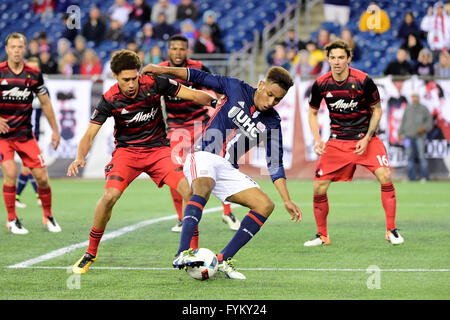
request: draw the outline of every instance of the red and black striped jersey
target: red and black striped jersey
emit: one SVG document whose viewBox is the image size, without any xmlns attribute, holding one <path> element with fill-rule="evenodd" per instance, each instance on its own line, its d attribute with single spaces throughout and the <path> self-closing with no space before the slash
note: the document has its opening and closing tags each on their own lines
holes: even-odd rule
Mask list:
<svg viewBox="0 0 450 320">
<path fill-rule="evenodd" d="M 331 122 L 331 138 L 339 139 L 354 140 L 360 139 L 367 133 L 372 112 L 371 106 L 379 102 L 380 98 L 377 87 L 371 78 L 365 73 L 357 69 L 349 68 L 349 74 L 346 80 L 342 82 L 338 82 L 333 79 L 331 72 L 325 74 L 317 79 L 312 86 L 309 102 L 311 108 L 319 109 L 323 98 L 327 105 Z"/>
<path fill-rule="evenodd" d="M 0 64 L 0 117 L 7 119 L 10 129 L 8 133 L 4 134 L 0 134 L 0 139 L 16 140 L 23 141 L 29 140 L 33 137 L 31 120 L 32 108 L 32 102 L 34 98 L 34 94 L 42 95 L 47 93 L 42 74 L 38 69 L 32 67 L 25 63 L 23 69 L 19 74 L 15 74 L 9 67 L 6 60 Z"/>
<path fill-rule="evenodd" d="M 114 134 L 116 147 L 153 147 L 169 145 L 168 139 L 166 137 L 166 125 L 164 121 L 160 99 L 162 95 L 167 95 L 176 96 L 181 88 L 180 84 L 173 80 L 157 76 L 139 76 L 139 84 L 138 91 L 135 97 L 129 97 L 123 94 L 120 89 L 118 83 L 112 86 L 102 97 L 99 103 L 92 114 L 90 122 L 96 124 L 102 125 L 108 117 L 113 117 L 115 122 Z"/>
<path fill-rule="evenodd" d="M 191 126 L 193 125 L 195 121 L 200 121 L 205 124 L 209 119 L 208 111 L 206 107 L 191 101 L 184 100 L 176 97 L 166 96 L 165 95 L 164 100 L 166 108 L 167 118 L 167 122 L 170 128 L 179 128 Z M 193 68 L 208 72 L 210 73 L 210 70 L 199 61 L 187 59 L 183 67 L 189 68 Z M 190 88 L 201 90 L 203 87 L 197 84 L 179 79 L 174 79 L 178 82 Z M 159 64 L 161 66 L 170 66 L 170 61 L 165 61 Z"/>
</svg>

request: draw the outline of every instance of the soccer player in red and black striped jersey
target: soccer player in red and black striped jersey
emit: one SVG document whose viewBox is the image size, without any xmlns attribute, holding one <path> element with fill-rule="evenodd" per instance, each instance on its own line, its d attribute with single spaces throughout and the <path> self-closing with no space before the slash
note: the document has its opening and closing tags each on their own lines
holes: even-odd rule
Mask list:
<svg viewBox="0 0 450 320">
<path fill-rule="evenodd" d="M 89 151 L 93 141 L 101 127 L 108 117 L 113 117 L 115 122 L 115 129 L 114 133 L 116 148 L 112 155 L 112 160 L 105 166 L 105 191 L 95 208 L 93 225 L 90 234 L 89 245 L 85 254 L 73 267 L 73 273 L 86 273 L 89 267 L 97 258 L 97 250 L 113 208 L 123 192 L 134 179 L 144 172 L 161 188 L 164 184 L 178 191 L 187 202 L 191 196 L 191 189 L 179 166 L 172 159 L 172 154 L 166 134 L 166 127 L 163 117 L 161 102 L 161 96 L 168 95 L 188 100 L 193 100 L 200 104 L 212 106 L 214 97 L 202 91 L 188 88 L 173 80 L 157 76 L 139 75 L 141 64 L 139 56 L 130 50 L 121 50 L 114 53 L 111 60 L 111 69 L 117 82 L 103 96 L 92 114 L 90 124 L 79 145 L 76 158 L 68 168 L 67 176 L 76 175 L 80 166 L 85 167 L 85 158 Z"/>
<path fill-rule="evenodd" d="M 52 195 L 45 163 L 36 139 L 32 131 L 31 117 L 34 94 L 38 97 L 43 112 L 47 118 L 52 129 L 51 144 L 56 151 L 60 141 L 60 135 L 52 106 L 44 84 L 42 75 L 38 69 L 32 67 L 24 62 L 24 56 L 27 42 L 25 36 L 19 33 L 11 33 L 6 39 L 6 52 L 8 57 L 7 61 L 0 63 L 0 161 L 4 175 L 3 190 L 3 196 L 8 216 L 7 229 L 13 234 L 27 234 L 28 232 L 21 223 L 16 214 L 15 206 L 16 196 L 17 166 L 14 160 L 14 153 L 17 152 L 21 159 L 24 166 L 30 168 L 38 187 L 38 196 L 41 201 L 44 215 L 43 224 L 50 232 L 60 232 L 61 229 L 52 215 Z"/>
<path fill-rule="evenodd" d="M 339 39 L 325 47 L 326 52 L 331 71 L 317 79 L 313 84 L 310 98 L 309 121 L 315 144 L 314 149 L 319 158 L 315 175 L 313 209 L 318 230 L 315 238 L 310 241 L 305 242 L 305 246 L 330 245 L 330 238 L 327 231 L 327 217 L 329 209 L 327 191 L 331 183 L 335 181 L 351 181 L 357 165 L 364 166 L 372 172 L 381 184 L 381 201 L 385 212 L 386 222 L 386 240 L 394 244 L 400 244 L 404 241 L 395 226 L 396 206 L 396 195 L 386 150 L 382 141 L 378 137 L 376 132 L 382 113 L 378 89 L 372 79 L 365 72 L 349 67 L 352 54 L 351 50 L 347 44 Z M 327 105 L 331 122 L 331 135 L 329 140 L 325 143 L 322 139 L 319 131 L 318 112 L 323 98 Z"/>
<path fill-rule="evenodd" d="M 191 101 L 185 100 L 175 97 L 165 96 L 164 99 L 169 129 L 168 137 L 170 141 L 171 146 L 177 154 L 181 168 L 193 143 L 201 135 L 204 125 L 209 121 L 208 108 Z M 210 73 L 210 70 L 200 61 L 194 60 L 187 58 L 188 50 L 188 39 L 182 35 L 174 35 L 168 41 L 168 54 L 169 60 L 160 63 L 161 66 L 195 68 Z M 171 189 L 172 199 L 178 215 L 178 219 L 177 223 L 171 230 L 175 232 L 181 232 L 183 215 L 182 200 L 181 196 L 173 189 Z M 230 207 L 230 203 L 224 202 L 223 207 L 224 209 L 222 219 L 233 230 L 238 230 L 240 225 L 239 221 L 232 212 Z M 202 90 L 202 86 L 185 80 L 175 79 L 176 81 L 181 83 L 186 86 L 197 89 Z M 193 245 L 195 249 L 195 241 L 198 241 L 198 231 L 194 239 Z"/>
</svg>

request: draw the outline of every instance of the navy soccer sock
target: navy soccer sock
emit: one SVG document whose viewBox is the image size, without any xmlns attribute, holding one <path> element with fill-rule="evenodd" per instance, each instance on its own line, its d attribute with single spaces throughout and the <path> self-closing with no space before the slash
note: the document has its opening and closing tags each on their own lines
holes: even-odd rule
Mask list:
<svg viewBox="0 0 450 320">
<path fill-rule="evenodd" d="M 244 218 L 241 222 L 240 228 L 239 229 L 231 240 L 218 256 L 220 260 L 226 260 L 229 258 L 234 256 L 260 229 L 266 220 L 267 218 L 251 210 Z"/>
<path fill-rule="evenodd" d="M 20 197 L 21 194 L 26 185 L 29 178 L 29 175 L 26 175 L 20 174 L 18 180 L 17 188 L 16 193 L 16 198 Z"/>
<path fill-rule="evenodd" d="M 193 195 L 190 200 L 187 204 L 184 211 L 184 216 L 182 229 L 179 249 L 178 252 L 179 253 L 190 248 L 191 239 L 192 239 L 194 232 L 198 225 L 201 219 L 203 209 L 207 202 L 206 199 L 198 195 Z"/>
<path fill-rule="evenodd" d="M 32 185 L 34 190 L 36 194 L 38 193 L 38 189 L 37 184 L 32 174 L 29 174 L 28 177 L 29 180 Z"/>
</svg>

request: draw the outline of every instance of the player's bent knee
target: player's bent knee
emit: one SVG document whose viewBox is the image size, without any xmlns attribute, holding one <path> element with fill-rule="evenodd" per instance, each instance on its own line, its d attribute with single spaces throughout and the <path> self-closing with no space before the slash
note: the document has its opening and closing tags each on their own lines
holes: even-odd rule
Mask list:
<svg viewBox="0 0 450 320">
<path fill-rule="evenodd" d="M 275 204 L 268 198 L 261 201 L 259 201 L 258 205 L 252 210 L 254 210 L 260 214 L 267 218 L 273 211 L 275 207 Z"/>
<path fill-rule="evenodd" d="M 389 168 L 381 167 L 382 168 L 378 168 L 375 172 L 375 174 L 377 178 L 381 184 L 384 184 L 392 182 L 392 176 L 391 171 Z"/>
<path fill-rule="evenodd" d="M 325 194 L 327 191 L 331 182 L 332 181 L 327 180 L 325 181 L 316 181 L 314 184 L 313 190 L 315 195 L 318 195 Z"/>
<path fill-rule="evenodd" d="M 109 188 L 107 189 L 106 189 L 102 197 L 102 199 L 107 205 L 112 206 L 115 204 L 120 197 L 122 193 L 120 190 L 113 188 Z"/>
</svg>

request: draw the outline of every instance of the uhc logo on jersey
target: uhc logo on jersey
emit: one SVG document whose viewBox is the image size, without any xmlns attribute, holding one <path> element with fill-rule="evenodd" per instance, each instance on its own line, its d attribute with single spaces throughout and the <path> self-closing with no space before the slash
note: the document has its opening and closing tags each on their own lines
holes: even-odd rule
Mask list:
<svg viewBox="0 0 450 320">
<path fill-rule="evenodd" d="M 228 117 L 236 124 L 238 128 L 242 130 L 245 135 L 251 139 L 257 138 L 257 135 L 261 133 L 261 130 L 257 127 L 263 128 L 260 124 L 256 125 L 256 124 L 251 118 L 251 117 L 246 114 L 244 110 L 238 107 L 233 106 L 228 113 Z M 265 129 L 265 127 L 263 124 L 264 128 Z"/>
</svg>

